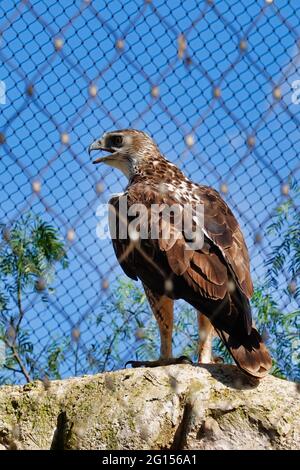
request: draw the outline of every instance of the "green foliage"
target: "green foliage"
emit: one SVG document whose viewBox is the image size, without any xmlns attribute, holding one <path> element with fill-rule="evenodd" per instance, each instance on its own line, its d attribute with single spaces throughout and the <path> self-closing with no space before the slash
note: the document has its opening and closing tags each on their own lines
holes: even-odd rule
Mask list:
<svg viewBox="0 0 300 470">
<path fill-rule="evenodd" d="M 274 298 L 274 293 L 265 285 L 256 288 L 252 301 L 255 310 L 257 315 L 257 325 L 260 330 L 266 332 L 266 338 L 273 360 L 273 374 L 281 378 L 287 378 L 296 380 L 300 379 L 299 369 L 300 357 L 300 351 L 299 330 L 300 324 L 299 319 L 300 310 L 295 310 L 289 313 L 284 308 L 280 308 L 277 301 Z"/>
<path fill-rule="evenodd" d="M 38 290 L 48 290 L 53 279 L 55 263 L 59 261 L 65 267 L 67 264 L 66 252 L 55 228 L 43 221 L 38 217 L 28 214 L 20 218 L 10 230 L 6 227 L 2 225 L 2 238 L 0 248 L 0 265 L 1 281 L 5 286 L 8 293 L 16 293 L 20 288 L 23 292 L 35 288 Z M 42 280 L 44 282 L 39 285 L 38 282 Z"/>
<path fill-rule="evenodd" d="M 299 204 L 300 189 L 295 183 L 290 186 L 290 197 L 286 200 L 276 209 L 271 222 L 268 226 L 265 235 L 269 245 L 269 255 L 265 261 L 266 275 L 265 279 L 257 285 L 252 301 L 256 313 L 258 326 L 266 331 L 268 336 L 268 343 L 274 362 L 273 373 L 278 376 L 295 380 L 300 380 L 300 307 L 299 303 L 300 288 L 296 282 L 300 274 L 300 215 L 298 210 Z"/>
<path fill-rule="evenodd" d="M 39 369 L 39 361 L 34 359 L 34 349 L 30 333 L 23 327 L 25 312 L 23 304 L 24 298 L 29 299 L 31 295 L 39 293 L 43 301 L 47 302 L 49 294 L 53 294 L 55 289 L 50 285 L 54 282 L 55 264 L 59 261 L 63 267 L 67 267 L 67 258 L 65 249 L 56 229 L 36 216 L 27 213 L 9 229 L 2 225 L 0 249 L 0 338 L 6 345 L 6 357 L 4 368 L 23 374 L 27 380 L 38 375 Z M 58 361 L 62 351 L 54 341 L 46 353 L 47 360 L 43 367 L 51 376 L 58 377 Z"/>
<path fill-rule="evenodd" d="M 47 349 L 46 354 L 46 359 L 44 367 L 43 375 L 51 379 L 61 379 L 61 375 L 59 371 L 61 365 L 66 358 L 66 353 L 70 346 L 70 340 L 63 339 L 59 341 L 58 340 L 54 340 Z"/>
<path fill-rule="evenodd" d="M 280 205 L 277 209 L 273 217 L 272 223 L 267 227 L 266 235 L 270 237 L 271 252 L 266 262 L 267 272 L 266 280 L 268 285 L 277 289 L 283 274 L 290 281 L 285 287 L 284 293 L 290 299 L 299 299 L 300 291 L 300 286 L 296 286 L 296 281 L 300 274 L 300 215 L 299 210 L 295 203 L 300 197 L 300 190 L 297 186 L 293 185 L 291 189 L 292 191 L 292 196 Z"/>
</svg>

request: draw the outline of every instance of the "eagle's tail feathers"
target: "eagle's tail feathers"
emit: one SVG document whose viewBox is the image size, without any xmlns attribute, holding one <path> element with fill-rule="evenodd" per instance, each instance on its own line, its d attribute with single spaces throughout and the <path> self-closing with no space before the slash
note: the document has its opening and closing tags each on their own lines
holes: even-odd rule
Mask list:
<svg viewBox="0 0 300 470">
<path fill-rule="evenodd" d="M 260 335 L 256 329 L 253 326 L 250 335 L 245 335 L 242 340 L 237 340 L 227 333 L 225 331 L 216 329 L 217 333 L 223 341 L 238 367 L 244 372 L 249 375 L 260 379 L 267 375 L 272 366 L 272 359 Z"/>
</svg>

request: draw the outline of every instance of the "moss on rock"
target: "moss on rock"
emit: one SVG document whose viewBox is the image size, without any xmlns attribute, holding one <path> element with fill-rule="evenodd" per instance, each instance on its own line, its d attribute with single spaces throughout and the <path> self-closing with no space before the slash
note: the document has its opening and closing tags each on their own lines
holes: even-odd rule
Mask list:
<svg viewBox="0 0 300 470">
<path fill-rule="evenodd" d="M 5 386 L 0 388 L 0 448 L 35 449 L 167 449 L 173 448 L 206 449 L 291 449 L 300 447 L 300 395 L 295 384 L 270 376 L 258 383 L 251 382 L 233 366 L 222 365 L 192 366 L 187 364 L 149 369 L 123 370 L 78 378 L 50 382 L 46 388 L 38 381 L 23 386 Z"/>
</svg>

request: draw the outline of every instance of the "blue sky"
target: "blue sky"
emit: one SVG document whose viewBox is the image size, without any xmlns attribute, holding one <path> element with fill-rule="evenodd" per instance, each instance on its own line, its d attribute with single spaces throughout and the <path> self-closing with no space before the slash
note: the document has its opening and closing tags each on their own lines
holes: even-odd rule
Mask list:
<svg viewBox="0 0 300 470">
<path fill-rule="evenodd" d="M 69 229 L 75 229 L 76 238 L 69 248 L 70 269 L 58 273 L 55 307 L 47 311 L 41 303 L 36 303 L 28 320 L 38 340 L 47 336 L 47 328 L 65 331 L 90 313 L 109 292 L 101 289 L 103 278 L 112 282 L 122 274 L 114 257 L 110 242 L 98 240 L 95 233 L 97 204 L 108 200 L 111 193 L 120 192 L 127 182 L 114 170 L 92 165 L 86 150 L 91 141 L 106 131 L 117 128 L 134 127 L 144 130 L 153 136 L 163 153 L 197 182 L 214 186 L 218 190 L 224 183 L 229 189 L 224 196 L 241 223 L 250 251 L 254 281 L 263 276 L 262 266 L 269 241 L 264 238 L 261 245 L 254 245 L 255 232 L 262 232 L 275 208 L 282 200 L 281 188 L 291 175 L 299 178 L 300 106 L 292 103 L 292 82 L 300 78 L 299 64 L 300 10 L 297 0 L 275 0 L 271 5 L 264 1 L 235 0 L 216 0 L 213 7 L 204 1 L 176 0 L 145 2 L 141 0 L 109 1 L 67 0 L 63 2 L 35 0 L 21 2 L 1 0 L 0 28 L 3 32 L 0 47 L 0 79 L 7 85 L 6 105 L 0 105 L 0 127 L 6 138 L 6 143 L 0 147 L 0 220 L 11 223 L 22 211 L 30 209 L 52 222 L 65 238 Z M 182 57 L 178 57 L 178 39 L 182 33 L 186 44 Z M 32 181 L 41 182 L 41 198 L 32 193 Z M 255 134 L 255 147 L 249 150 L 246 139 Z M 61 133 L 68 133 L 70 145 L 61 144 Z M 185 138 L 191 134 L 195 142 L 191 149 L 186 145 Z M 272 93 L 278 86 L 282 97 L 279 103 Z M 97 97 L 89 95 L 90 85 L 97 87 Z M 221 91 L 220 99 L 212 99 L 215 87 Z M 158 98 L 151 95 L 152 87 L 158 87 Z M 104 192 L 97 193 L 98 182 L 104 187 Z M 241 41 L 246 41 L 246 49 L 241 50 Z M 27 91 L 32 85 L 34 93 L 29 96 Z"/>
</svg>

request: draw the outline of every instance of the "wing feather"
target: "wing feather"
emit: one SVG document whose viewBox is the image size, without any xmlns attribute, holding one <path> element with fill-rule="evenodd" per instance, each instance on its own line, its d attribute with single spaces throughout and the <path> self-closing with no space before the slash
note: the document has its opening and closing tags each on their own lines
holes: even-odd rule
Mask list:
<svg viewBox="0 0 300 470">
<path fill-rule="evenodd" d="M 134 250 L 130 246 L 127 239 L 123 239 L 112 235 L 112 242 L 115 254 L 117 258 L 119 263 L 127 276 L 134 280 L 138 280 L 137 274 L 135 269 L 134 256 Z M 125 222 L 126 226 L 128 222 L 119 217 L 119 205 L 120 197 L 112 197 L 109 202 L 109 216 L 108 220 L 111 235 L 116 229 L 120 234 L 121 227 Z"/>
<path fill-rule="evenodd" d="M 251 278 L 249 257 L 247 247 L 244 238 L 237 221 L 229 208 L 218 193 L 211 188 L 203 186 L 199 186 L 199 194 L 204 205 L 204 230 L 206 235 L 220 251 L 237 284 L 244 294 L 249 298 L 253 295 L 253 286 Z"/>
</svg>

